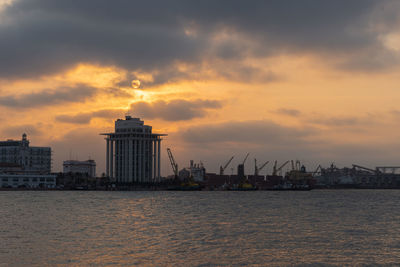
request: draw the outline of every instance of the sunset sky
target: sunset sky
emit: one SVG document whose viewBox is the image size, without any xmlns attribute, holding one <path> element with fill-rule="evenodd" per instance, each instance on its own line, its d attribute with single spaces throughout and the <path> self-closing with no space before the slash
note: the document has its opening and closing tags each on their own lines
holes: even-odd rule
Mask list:
<svg viewBox="0 0 400 267">
<path fill-rule="evenodd" d="M 105 141 L 99 133 L 113 131 L 114 120 L 129 115 L 142 118 L 155 132 L 169 134 L 163 142 L 162 175 L 172 174 L 165 148 L 170 146 L 181 168 L 187 166 L 190 159 L 203 162 L 209 172 L 217 172 L 219 166 L 235 154 L 234 166 L 250 152 L 245 172 L 253 173 L 254 157 L 260 162 L 270 160 L 280 162 L 299 159 L 310 169 L 335 163 L 340 167 L 358 164 L 373 167 L 379 165 L 400 165 L 400 1 L 368 0 L 234 1 L 174 1 L 72 0 L 66 1 L 44 0 L 0 0 L 0 140 L 21 138 L 22 133 L 27 133 L 32 145 L 52 146 L 53 152 L 53 171 L 61 171 L 63 159 L 96 159 L 98 176 L 104 171 Z M 271 172 L 272 164 L 266 170 Z"/>
</svg>

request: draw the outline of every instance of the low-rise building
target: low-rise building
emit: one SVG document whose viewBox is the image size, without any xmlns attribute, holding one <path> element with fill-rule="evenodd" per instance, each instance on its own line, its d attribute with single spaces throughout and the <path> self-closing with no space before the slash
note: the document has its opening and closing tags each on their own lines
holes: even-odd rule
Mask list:
<svg viewBox="0 0 400 267">
<path fill-rule="evenodd" d="M 0 173 L 0 187 L 7 188 L 22 188 L 20 187 L 27 188 L 56 188 L 56 175 L 48 174 L 35 174 L 19 173 L 21 174 L 15 173 Z"/>
<path fill-rule="evenodd" d="M 77 160 L 68 160 L 63 162 L 63 173 L 72 173 L 87 174 L 89 178 L 90 177 L 96 177 L 96 164 L 94 160 L 79 161 Z"/>
</svg>

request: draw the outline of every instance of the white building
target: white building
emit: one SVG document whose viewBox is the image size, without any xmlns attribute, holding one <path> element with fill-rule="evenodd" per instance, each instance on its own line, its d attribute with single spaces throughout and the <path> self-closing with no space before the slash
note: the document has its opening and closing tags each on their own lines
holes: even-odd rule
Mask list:
<svg viewBox="0 0 400 267">
<path fill-rule="evenodd" d="M 156 134 L 152 133 L 152 127 L 144 124 L 139 118 L 133 118 L 127 115 L 125 120 L 119 119 L 115 122 L 115 133 L 104 133 L 106 142 L 106 175 L 118 183 L 126 184 L 127 183 L 148 183 L 160 181 L 160 174 L 161 136 L 165 136 L 165 134 Z"/>
<path fill-rule="evenodd" d="M 29 141 L 26 134 L 24 133 L 21 141 L 14 140 L 0 141 L 0 163 L 4 163 L 15 164 L 20 166 L 22 170 L 30 172 L 39 172 L 43 174 L 47 174 L 51 172 L 51 147 L 33 147 L 29 146 Z"/>
<path fill-rule="evenodd" d="M 21 187 L 28 188 L 56 188 L 56 175 L 49 174 L 19 173 L 0 173 L 0 187 L 8 188 L 6 187 L 15 188 Z"/>
<path fill-rule="evenodd" d="M 199 182 L 203 182 L 205 178 L 206 171 L 202 163 L 198 164 L 194 164 L 194 162 L 192 159 L 190 162 L 190 166 L 189 171 L 190 169 L 190 176 L 195 180 L 193 181 Z"/>
<path fill-rule="evenodd" d="M 68 160 L 63 162 L 63 173 L 77 173 L 86 174 L 90 177 L 96 177 L 96 164 L 94 160 L 79 161 L 77 160 Z"/>
</svg>

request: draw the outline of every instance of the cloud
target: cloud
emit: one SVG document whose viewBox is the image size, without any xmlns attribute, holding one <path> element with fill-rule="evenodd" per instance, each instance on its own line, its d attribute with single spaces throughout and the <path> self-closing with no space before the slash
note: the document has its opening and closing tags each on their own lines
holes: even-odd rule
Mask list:
<svg viewBox="0 0 400 267">
<path fill-rule="evenodd" d="M 29 137 L 29 135 L 38 136 L 42 134 L 43 133 L 39 126 L 38 125 L 24 124 L 22 125 L 8 126 L 2 130 L 2 134 L 7 137 L 8 140 L 11 137 L 15 138 L 17 137 L 21 137 L 23 133 L 26 133 Z"/>
<path fill-rule="evenodd" d="M 354 126 L 360 124 L 363 120 L 363 119 L 356 117 L 347 116 L 345 117 L 332 117 L 318 118 L 310 119 L 309 122 L 316 124 L 330 126 L 335 126 L 339 127 L 344 126 Z"/>
<path fill-rule="evenodd" d="M 58 88 L 55 90 L 46 89 L 42 91 L 33 93 L 24 94 L 16 96 L 14 95 L 0 96 L 0 105 L 5 107 L 21 109 L 22 108 L 30 108 L 42 106 L 49 106 L 58 104 L 62 103 L 75 102 L 83 102 L 87 99 L 95 94 L 97 90 L 96 88 L 83 86 L 79 86 L 77 87 L 68 87 Z"/>
<path fill-rule="evenodd" d="M 68 123 L 79 124 L 87 124 L 91 122 L 92 117 L 90 113 L 78 113 L 80 114 L 70 115 L 65 114 L 57 115 L 56 117 L 56 121 Z"/>
<path fill-rule="evenodd" d="M 88 124 L 94 118 L 104 118 L 108 119 L 115 118 L 126 112 L 126 110 L 118 109 L 105 109 L 101 110 L 98 110 L 98 111 L 82 113 L 72 114 L 61 114 L 56 116 L 56 121 L 67 123 L 78 124 Z"/>
<path fill-rule="evenodd" d="M 86 160 L 90 158 L 95 160 L 97 165 L 96 171 L 99 176 L 104 172 L 105 166 L 105 145 L 104 136 L 100 136 L 99 133 L 103 130 L 83 127 L 68 131 L 60 139 L 48 141 L 47 145 L 51 146 L 53 153 L 53 161 L 54 159 L 53 171 L 62 171 L 62 162 L 69 159 Z"/>
<path fill-rule="evenodd" d="M 222 107 L 222 102 L 215 100 L 203 100 L 199 99 L 197 100 L 173 100 L 168 102 L 162 101 L 162 100 L 150 103 L 144 102 L 138 102 L 131 104 L 131 111 L 135 116 L 142 117 L 146 119 L 160 119 L 168 121 L 175 121 L 190 120 L 194 118 L 205 117 L 208 109 L 217 109 Z"/>
<path fill-rule="evenodd" d="M 6 78 L 33 77 L 62 71 L 81 62 L 118 66 L 132 71 L 159 71 L 154 83 L 161 82 L 178 77 L 185 77 L 185 73 L 175 66 L 176 63 L 200 64 L 204 61 L 221 60 L 234 60 L 240 66 L 243 58 L 253 57 L 258 58 L 290 53 L 316 53 L 333 60 L 340 54 L 345 60 L 336 66 L 350 68 L 360 68 L 396 64 L 397 60 L 386 61 L 389 58 L 394 59 L 395 54 L 382 45 L 381 36 L 390 33 L 396 23 L 396 11 L 400 9 L 393 1 L 361 0 L 338 1 L 324 0 L 284 1 L 258 1 L 244 2 L 239 0 L 211 1 L 198 1 L 176 0 L 166 2 L 161 0 L 145 1 L 131 1 L 115 0 L 111 6 L 107 0 L 69 1 L 60 4 L 50 0 L 18 0 L 3 9 L 0 30 L 0 56 L 2 63 L 0 67 L 0 77 Z M 374 51 L 374 60 L 367 60 L 370 50 Z M 169 71 L 167 76 L 162 74 Z"/>
<path fill-rule="evenodd" d="M 394 109 L 393 108 L 390 112 L 389 110 L 389 114 L 393 116 L 397 119 L 400 118 L 400 110 Z"/>
<path fill-rule="evenodd" d="M 301 111 L 296 109 L 281 108 L 275 111 L 275 112 L 279 114 L 295 117 L 297 117 L 301 115 Z"/>
<path fill-rule="evenodd" d="M 277 159 L 279 164 L 292 159 L 299 159 L 309 168 L 315 168 L 320 164 L 327 167 L 332 161 L 342 166 L 348 166 L 354 163 L 369 166 L 383 164 L 395 164 L 395 160 L 398 156 L 399 143 L 396 137 L 382 140 L 380 136 L 371 136 L 362 131 L 356 140 L 347 140 L 327 138 L 325 131 L 321 131 L 312 127 L 304 127 L 304 128 L 285 126 L 266 120 L 257 121 L 234 121 L 217 124 L 205 124 L 188 128 L 183 128 L 169 134 L 167 142 L 170 147 L 176 146 L 182 149 L 175 149 L 178 160 L 187 159 L 201 160 L 210 172 L 218 170 L 219 166 L 228 160 L 233 154 L 236 158 L 230 167 L 236 168 L 236 164 L 242 161 L 246 153 L 250 152 L 250 158 L 257 158 L 259 162 L 268 160 L 272 162 Z M 248 160 L 246 164 L 246 173 L 252 173 L 254 162 Z M 267 171 L 271 171 L 271 162 Z M 340 133 L 332 132 L 339 135 Z"/>
<path fill-rule="evenodd" d="M 371 129 L 380 125 L 379 127 L 383 127 L 383 123 L 386 119 L 390 119 L 387 114 L 395 115 L 394 111 L 389 112 L 379 113 L 373 112 L 364 114 L 354 115 L 332 116 L 321 115 L 315 114 L 303 120 L 306 123 L 323 126 L 332 127 L 352 129 L 357 131 L 363 129 L 366 131 L 367 129 Z"/>
<path fill-rule="evenodd" d="M 114 97 L 119 98 L 128 98 L 133 99 L 134 97 L 135 96 L 131 93 L 125 90 L 118 88 L 104 88 L 103 91 L 108 94 Z"/>
<path fill-rule="evenodd" d="M 260 144 L 287 145 L 291 145 L 294 143 L 305 142 L 307 137 L 309 137 L 317 133 L 317 130 L 312 128 L 302 129 L 280 125 L 271 121 L 265 120 L 260 120 L 258 121 L 234 121 L 217 124 L 209 124 L 197 126 L 194 126 L 182 131 L 180 134 L 183 140 L 190 143 L 237 143 Z"/>
</svg>

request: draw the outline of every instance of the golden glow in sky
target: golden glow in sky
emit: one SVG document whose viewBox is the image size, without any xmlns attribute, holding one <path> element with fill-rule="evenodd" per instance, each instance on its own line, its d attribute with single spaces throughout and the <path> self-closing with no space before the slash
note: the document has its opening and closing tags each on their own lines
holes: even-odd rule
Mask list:
<svg viewBox="0 0 400 267">
<path fill-rule="evenodd" d="M 290 10 L 272 5 L 266 1 L 260 6 L 249 5 L 239 13 L 201 13 L 201 8 L 189 6 L 187 13 L 164 17 L 164 13 L 150 17 L 126 17 L 124 11 L 130 8 L 115 5 L 101 16 L 96 16 L 80 5 L 54 6 L 43 3 L 35 9 L 23 1 L 2 1 L 0 5 L 0 36 L 4 36 L 0 45 L 0 85 L 1 139 L 18 138 L 26 131 L 33 145 L 50 145 L 54 151 L 54 171 L 59 169 L 72 150 L 73 157 L 80 159 L 95 158 L 101 171 L 104 166 L 104 141 L 99 133 L 112 131 L 115 120 L 129 114 L 143 119 L 157 132 L 168 133 L 163 147 L 171 147 L 183 167 L 192 159 L 204 162 L 210 171 L 217 171 L 219 165 L 232 155 L 244 155 L 249 152 L 260 161 L 300 159 L 311 167 L 332 162 L 345 165 L 356 163 L 372 166 L 382 164 L 399 164 L 400 152 L 400 90 L 400 44 L 398 4 L 388 1 L 361 3 L 351 8 L 335 2 L 315 3 L 312 10 L 299 6 Z M 163 160 L 164 175 L 169 172 L 168 161 Z M 144 5 L 142 14 L 150 14 L 154 9 L 147 10 Z M 274 16 L 284 11 L 285 16 Z"/>
</svg>

